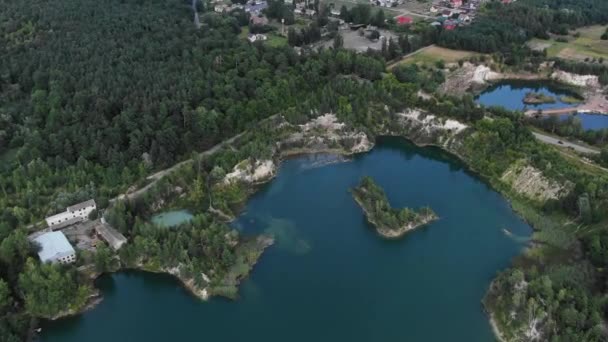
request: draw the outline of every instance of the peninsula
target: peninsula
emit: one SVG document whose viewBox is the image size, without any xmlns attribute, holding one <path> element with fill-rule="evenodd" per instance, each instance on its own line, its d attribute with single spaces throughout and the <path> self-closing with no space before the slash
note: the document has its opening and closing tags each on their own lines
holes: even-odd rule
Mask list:
<svg viewBox="0 0 608 342">
<path fill-rule="evenodd" d="M 396 209 L 391 207 L 385 194 L 382 188 L 375 183 L 371 177 L 367 176 L 362 179 L 359 185 L 352 190 L 353 197 L 363 210 L 369 222 L 373 224 L 380 235 L 386 238 L 398 238 L 410 231 L 427 224 L 439 218 L 430 207 L 424 207 L 416 211 L 409 208 Z"/>
</svg>

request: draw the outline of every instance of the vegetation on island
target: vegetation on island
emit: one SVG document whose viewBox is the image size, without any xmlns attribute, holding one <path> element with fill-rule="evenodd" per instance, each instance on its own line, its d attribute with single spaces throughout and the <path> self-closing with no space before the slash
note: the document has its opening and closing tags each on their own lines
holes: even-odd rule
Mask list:
<svg viewBox="0 0 608 342">
<path fill-rule="evenodd" d="M 556 99 L 552 96 L 541 93 L 535 92 L 528 92 L 525 96 L 523 100 L 524 105 L 525 104 L 540 104 L 555 103 Z"/>
<path fill-rule="evenodd" d="M 369 222 L 375 226 L 378 233 L 387 238 L 396 238 L 401 236 L 408 232 L 437 219 L 437 216 L 430 207 L 422 207 L 417 211 L 407 208 L 398 209 L 392 208 L 384 191 L 380 186 L 375 183 L 370 176 L 363 177 L 359 185 L 351 190 L 353 196 L 355 200 L 362 208 Z"/>
</svg>

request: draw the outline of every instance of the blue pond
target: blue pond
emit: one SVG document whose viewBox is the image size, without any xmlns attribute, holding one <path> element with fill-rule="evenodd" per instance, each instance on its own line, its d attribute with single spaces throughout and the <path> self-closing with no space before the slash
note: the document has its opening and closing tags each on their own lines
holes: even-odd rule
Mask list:
<svg viewBox="0 0 608 342">
<path fill-rule="evenodd" d="M 569 104 L 561 101 L 561 96 L 571 96 L 576 95 L 567 90 L 561 89 L 545 82 L 504 81 L 492 86 L 476 97 L 477 102 L 487 107 L 494 106 L 502 107 L 509 110 L 522 110 L 522 111 L 534 109 L 556 109 L 576 106 L 576 104 Z M 588 113 L 578 113 L 573 117 L 580 122 L 582 128 L 586 130 L 596 130 L 608 128 L 608 115 Z M 556 102 L 536 105 L 527 105 L 522 102 L 528 92 L 541 93 L 555 98 Z M 568 114 L 560 115 L 561 120 L 565 120 L 573 115 Z"/>
<path fill-rule="evenodd" d="M 551 109 L 571 107 L 572 104 L 565 103 L 560 100 L 560 96 L 570 96 L 575 95 L 567 90 L 563 90 L 546 83 L 539 82 L 505 81 L 493 85 L 476 97 L 477 102 L 486 106 L 499 106 L 509 110 Z M 556 103 L 549 103 L 533 105 L 527 105 L 522 102 L 528 92 L 541 93 L 555 98 Z"/>
<path fill-rule="evenodd" d="M 193 216 L 189 211 L 185 210 L 176 210 L 172 211 L 162 212 L 153 216 L 151 220 L 153 223 L 163 227 L 173 227 L 186 222 L 190 221 L 193 217 Z"/>
</svg>

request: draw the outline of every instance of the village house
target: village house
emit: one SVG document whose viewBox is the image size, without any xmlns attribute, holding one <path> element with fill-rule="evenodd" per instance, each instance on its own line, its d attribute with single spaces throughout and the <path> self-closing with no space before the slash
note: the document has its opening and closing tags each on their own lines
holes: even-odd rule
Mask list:
<svg viewBox="0 0 608 342">
<path fill-rule="evenodd" d="M 413 23 L 413 18 L 408 16 L 400 16 L 398 17 L 397 18 L 397 24 L 400 25 L 408 25 L 412 23 Z"/>
<path fill-rule="evenodd" d="M 444 29 L 449 30 L 454 30 L 457 26 L 457 22 L 453 20 L 446 20 L 443 25 Z"/>
<path fill-rule="evenodd" d="M 263 41 L 267 40 L 267 36 L 263 34 L 251 34 L 248 36 L 248 40 L 253 43 L 254 42 L 259 41 Z"/>
<path fill-rule="evenodd" d="M 330 14 L 330 15 L 335 17 L 339 17 L 341 13 L 339 9 L 331 9 Z"/>
<path fill-rule="evenodd" d="M 450 0 L 450 4 L 453 8 L 457 8 L 462 6 L 463 5 L 463 1 L 461 0 Z"/>
<path fill-rule="evenodd" d="M 257 1 L 259 2 L 253 1 L 249 1 L 245 6 L 245 11 L 252 14 L 260 14 L 263 10 L 267 8 L 268 6 L 266 1 Z"/>
<path fill-rule="evenodd" d="M 55 232 L 51 232 L 45 233 L 32 240 L 40 246 L 40 251 L 37 253 L 42 263 L 46 263 L 47 262 L 65 264 L 76 262 L 76 254 L 74 249 L 62 232 L 57 231 Z"/>
<path fill-rule="evenodd" d="M 93 199 L 68 207 L 66 211 L 61 213 L 56 214 L 48 217 L 45 220 L 48 226 L 53 230 L 60 229 L 76 223 L 81 222 L 88 219 L 91 212 L 96 211 L 96 203 Z"/>
<path fill-rule="evenodd" d="M 256 25 L 263 26 L 268 24 L 268 20 L 265 16 L 259 15 L 254 15 L 250 17 L 250 22 L 252 25 Z"/>
</svg>

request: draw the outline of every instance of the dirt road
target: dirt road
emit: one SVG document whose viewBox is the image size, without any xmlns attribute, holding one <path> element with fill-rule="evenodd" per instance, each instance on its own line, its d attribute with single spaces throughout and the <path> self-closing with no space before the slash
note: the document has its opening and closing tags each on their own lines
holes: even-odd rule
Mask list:
<svg viewBox="0 0 608 342">
<path fill-rule="evenodd" d="M 147 180 L 151 181 L 150 183 L 143 187 L 135 191 L 128 193 L 120 195 L 110 200 L 111 204 L 112 203 L 117 200 L 126 199 L 133 199 L 138 197 L 146 192 L 154 186 L 159 180 L 173 172 L 182 166 L 193 162 L 192 158 L 176 164 L 169 168 L 162 170 L 151 175 L 147 177 Z M 208 156 L 213 154 L 226 145 L 230 144 L 245 134 L 245 131 L 227 140 L 225 140 L 209 149 L 199 154 L 200 157 Z"/>
</svg>

